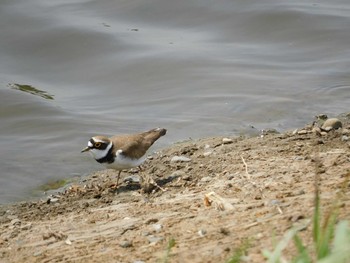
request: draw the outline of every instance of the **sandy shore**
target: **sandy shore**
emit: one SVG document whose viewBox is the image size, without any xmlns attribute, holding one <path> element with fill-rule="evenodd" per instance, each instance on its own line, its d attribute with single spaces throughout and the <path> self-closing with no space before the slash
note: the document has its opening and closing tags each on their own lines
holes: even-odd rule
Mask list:
<svg viewBox="0 0 350 263">
<path fill-rule="evenodd" d="M 179 143 L 157 153 L 144 165 L 143 177 L 155 180 L 163 190 L 156 187 L 149 193 L 145 193 L 139 183 L 138 171 L 123 172 L 124 182 L 119 188 L 117 193 L 113 187 L 117 173 L 111 170 L 103 170 L 91 175 L 83 182 L 73 184 L 60 194 L 49 199 L 33 202 L 24 202 L 0 207 L 0 262 L 194 262 L 226 262 L 238 247 L 247 246 L 246 258 L 248 262 L 263 262 L 262 249 L 273 249 L 273 243 L 293 226 L 298 225 L 303 229 L 301 234 L 305 242 L 310 242 L 311 220 L 313 209 L 315 176 L 316 170 L 320 177 L 322 211 L 326 213 L 335 202 L 341 205 L 339 219 L 350 219 L 350 192 L 349 188 L 350 170 L 350 124 L 345 118 L 342 129 L 319 133 L 309 126 L 297 131 L 280 134 L 269 134 L 253 138 L 227 138 L 217 137 Z M 287 255 L 293 254 L 294 248 L 292 244 L 285 250 Z M 170 240 L 175 240 L 175 245 L 167 252 L 167 248 Z"/>
</svg>

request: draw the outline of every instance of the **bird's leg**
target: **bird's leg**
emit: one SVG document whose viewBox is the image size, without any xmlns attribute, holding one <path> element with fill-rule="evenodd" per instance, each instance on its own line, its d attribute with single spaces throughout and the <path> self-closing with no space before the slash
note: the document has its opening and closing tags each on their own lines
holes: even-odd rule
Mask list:
<svg viewBox="0 0 350 263">
<path fill-rule="evenodd" d="M 116 189 L 118 186 L 120 175 L 122 171 L 121 169 L 118 174 L 117 178 Z"/>
<path fill-rule="evenodd" d="M 115 185 L 114 183 L 110 185 L 110 188 L 114 190 L 112 191 L 116 191 L 118 194 L 118 187 L 120 175 L 122 171 L 123 170 L 119 170 L 117 178 L 117 181 Z"/>
</svg>

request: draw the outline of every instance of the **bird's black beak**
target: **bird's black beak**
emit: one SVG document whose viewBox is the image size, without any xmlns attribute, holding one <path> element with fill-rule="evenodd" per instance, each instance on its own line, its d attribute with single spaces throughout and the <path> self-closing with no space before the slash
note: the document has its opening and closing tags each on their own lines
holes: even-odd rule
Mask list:
<svg viewBox="0 0 350 263">
<path fill-rule="evenodd" d="M 81 152 L 81 153 L 86 152 L 90 150 L 90 147 L 88 147 L 84 148 Z"/>
</svg>

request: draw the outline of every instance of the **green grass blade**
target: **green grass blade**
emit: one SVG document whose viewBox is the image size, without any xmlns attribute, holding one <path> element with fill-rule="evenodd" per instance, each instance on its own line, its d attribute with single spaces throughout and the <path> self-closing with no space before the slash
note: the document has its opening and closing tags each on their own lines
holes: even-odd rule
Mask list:
<svg viewBox="0 0 350 263">
<path fill-rule="evenodd" d="M 294 263 L 302 262 L 305 263 L 311 263 L 312 261 L 306 247 L 303 244 L 299 236 L 296 234 L 294 237 L 294 242 L 297 248 L 298 252 L 298 254 L 296 258 L 294 259 L 293 260 Z"/>
<path fill-rule="evenodd" d="M 330 254 L 326 257 L 318 261 L 318 263 L 346 263 L 350 262 L 350 229 L 347 221 L 341 221 L 337 226 L 335 229 L 335 232 L 333 244 L 333 249 Z"/>
<path fill-rule="evenodd" d="M 250 243 L 248 239 L 247 239 L 243 241 L 243 242 L 239 247 L 235 249 L 232 256 L 228 259 L 227 263 L 238 263 L 242 261 L 241 258 L 245 255 L 247 251 L 250 246 Z"/>
<path fill-rule="evenodd" d="M 282 252 L 287 246 L 296 234 L 297 230 L 294 228 L 292 229 L 291 229 L 285 234 L 283 238 L 277 245 L 272 253 L 267 250 L 265 250 L 263 251 L 263 255 L 268 259 L 267 263 L 277 263 L 281 262 Z"/>
</svg>

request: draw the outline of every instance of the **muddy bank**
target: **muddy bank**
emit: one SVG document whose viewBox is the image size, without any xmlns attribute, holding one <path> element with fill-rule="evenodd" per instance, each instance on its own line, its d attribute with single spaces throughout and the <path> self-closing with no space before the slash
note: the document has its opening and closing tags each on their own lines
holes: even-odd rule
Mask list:
<svg viewBox="0 0 350 263">
<path fill-rule="evenodd" d="M 261 251 L 265 248 L 272 249 L 275 241 L 294 225 L 302 226 L 302 235 L 306 241 L 311 241 L 311 226 L 310 221 L 313 211 L 314 186 L 315 170 L 320 176 L 322 211 L 326 211 L 336 200 L 340 206 L 340 218 L 350 219 L 350 128 L 348 117 L 344 116 L 341 129 L 333 130 L 324 130 L 321 124 L 316 126 L 309 125 L 304 128 L 282 134 L 267 134 L 253 138 L 234 137 L 230 138 L 217 137 L 178 143 L 153 155 L 144 166 L 143 176 L 155 181 L 159 186 L 147 193 L 140 186 L 138 169 L 123 173 L 124 182 L 117 190 L 113 188 L 117 173 L 111 170 L 102 170 L 90 176 L 84 181 L 69 186 L 61 193 L 40 201 L 26 202 L 0 207 L 0 256 L 3 262 L 162 262 L 166 259 L 170 262 L 224 262 L 233 254 L 235 249 L 247 244 L 247 262 L 260 262 L 264 260 Z M 169 240 L 174 240 L 175 244 L 166 256 Z M 294 252 L 293 246 L 288 246 L 287 255 Z"/>
</svg>

